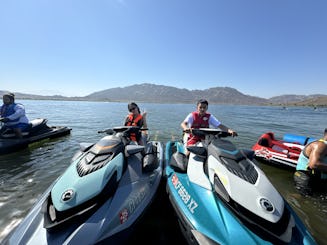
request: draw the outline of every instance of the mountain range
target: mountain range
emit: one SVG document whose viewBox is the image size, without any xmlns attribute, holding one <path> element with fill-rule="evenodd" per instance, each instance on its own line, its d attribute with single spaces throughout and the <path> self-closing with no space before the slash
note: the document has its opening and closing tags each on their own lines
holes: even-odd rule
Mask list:
<svg viewBox="0 0 327 245">
<path fill-rule="evenodd" d="M 70 100 L 93 101 L 127 102 L 133 101 L 138 102 L 163 103 L 195 103 L 198 99 L 203 98 L 207 99 L 209 103 L 218 104 L 232 104 L 255 105 L 279 105 L 322 106 L 327 106 L 327 95 L 322 94 L 306 95 L 296 95 L 288 94 L 274 97 L 267 99 L 255 96 L 246 95 L 233 88 L 227 87 L 217 87 L 201 90 L 194 90 L 182 89 L 170 86 L 159 85 L 146 83 L 122 87 L 118 87 L 95 92 L 83 97 L 67 97 L 59 95 L 49 96 L 26 94 L 14 91 L 16 99 L 54 100 Z M 0 91 L 1 96 L 8 91 Z"/>
</svg>

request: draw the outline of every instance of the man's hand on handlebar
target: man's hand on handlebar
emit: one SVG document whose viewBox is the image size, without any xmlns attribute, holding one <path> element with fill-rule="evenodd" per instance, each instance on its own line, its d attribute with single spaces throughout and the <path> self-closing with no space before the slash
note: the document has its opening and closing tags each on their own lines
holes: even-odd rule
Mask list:
<svg viewBox="0 0 327 245">
<path fill-rule="evenodd" d="M 238 136 L 237 132 L 229 128 L 228 130 L 228 134 L 229 134 L 233 137 Z"/>
<path fill-rule="evenodd" d="M 191 135 L 192 131 L 192 128 L 188 128 L 184 129 L 185 134 L 186 133 L 190 133 Z"/>
</svg>

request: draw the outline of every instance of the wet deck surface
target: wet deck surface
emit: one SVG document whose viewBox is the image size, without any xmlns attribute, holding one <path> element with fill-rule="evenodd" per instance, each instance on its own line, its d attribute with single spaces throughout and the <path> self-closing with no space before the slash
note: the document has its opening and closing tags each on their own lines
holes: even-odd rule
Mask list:
<svg viewBox="0 0 327 245">
<path fill-rule="evenodd" d="M 135 229 L 127 244 L 178 244 L 180 245 L 187 244 L 180 230 L 177 219 L 174 212 L 173 208 L 170 203 L 168 197 L 166 193 L 165 186 L 166 183 L 164 179 L 159 186 L 158 193 L 153 201 L 150 207 L 140 221 L 140 222 Z"/>
</svg>

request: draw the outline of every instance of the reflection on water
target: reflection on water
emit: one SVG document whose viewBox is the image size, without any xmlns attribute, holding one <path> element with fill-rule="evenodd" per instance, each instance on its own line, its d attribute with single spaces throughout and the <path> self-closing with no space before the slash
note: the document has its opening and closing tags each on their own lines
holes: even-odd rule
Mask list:
<svg viewBox="0 0 327 245">
<path fill-rule="evenodd" d="M 278 190 L 301 218 L 304 223 L 311 232 L 316 239 L 319 244 L 326 244 L 325 240 L 326 236 L 325 228 L 327 215 L 327 193 L 316 193 L 312 196 L 307 196 L 305 197 L 299 194 L 295 188 L 293 182 L 293 171 L 289 168 L 278 168 L 275 166 L 268 164 L 261 164 L 260 166 L 268 176 L 271 181 Z"/>
<path fill-rule="evenodd" d="M 65 126 L 72 128 L 71 135 L 61 138 L 34 144 L 28 149 L 12 154 L 0 156 L 0 240 L 17 225 L 40 196 L 48 187 L 67 167 L 71 162 L 72 157 L 82 142 L 94 142 L 104 136 L 96 133 L 100 130 L 121 125 L 127 113 L 127 103 L 76 102 L 58 101 L 24 101 L 29 119 L 41 117 L 48 119 L 48 125 Z M 298 134 L 313 137 L 320 138 L 325 127 L 327 110 L 320 108 L 316 112 L 310 108 L 297 107 L 284 109 L 279 107 L 242 106 L 222 105 L 209 105 L 209 112 L 213 113 L 221 122 L 237 131 L 240 136 L 230 139 L 240 148 L 250 148 L 264 132 L 270 131 L 274 132 L 277 138 L 281 138 L 286 133 Z M 327 244 L 324 229 L 327 224 L 327 198 L 325 194 L 312 197 L 302 197 L 296 191 L 293 184 L 293 171 L 282 169 L 267 164 L 259 163 L 261 167 L 275 186 L 295 210 L 309 229 L 319 244 Z M 146 108 L 148 114 L 147 119 L 151 138 L 165 143 L 170 140 L 180 139 L 182 135 L 180 124 L 187 114 L 195 109 L 195 105 L 185 104 L 147 104 L 138 103 L 141 108 Z"/>
</svg>

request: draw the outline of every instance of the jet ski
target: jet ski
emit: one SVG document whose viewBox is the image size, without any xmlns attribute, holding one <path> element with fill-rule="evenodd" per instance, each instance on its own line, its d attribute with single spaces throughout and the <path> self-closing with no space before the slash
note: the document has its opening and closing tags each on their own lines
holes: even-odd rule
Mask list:
<svg viewBox="0 0 327 245">
<path fill-rule="evenodd" d="M 65 135 L 70 134 L 71 129 L 67 127 L 63 126 L 47 126 L 47 119 L 38 118 L 31 121 L 29 127 L 27 131 L 22 132 L 23 138 L 20 139 L 16 138 L 14 132 L 10 129 L 9 129 L 1 134 L 0 141 L 0 155 L 14 152 L 28 147 L 29 144 L 45 139 L 50 139 L 60 137 Z"/>
<path fill-rule="evenodd" d="M 131 234 L 137 223 L 150 205 L 155 196 L 158 187 L 161 180 L 164 156 L 162 143 L 155 141 L 148 141 L 145 146 L 139 145 L 129 139 L 130 133 L 136 133 L 139 127 L 129 126 L 124 126 L 100 131 L 108 134 L 95 143 L 81 143 L 80 148 L 74 156 L 70 165 L 67 169 L 49 188 L 16 229 L 11 232 L 5 240 L 4 244 L 119 244 L 123 243 Z"/>
<path fill-rule="evenodd" d="M 314 239 L 300 219 L 290 206 L 273 186 L 264 173 L 255 163 L 253 150 L 237 149 L 233 143 L 223 138 L 229 134 L 218 129 L 201 128 L 192 130 L 192 134 L 205 137 L 205 139 L 194 146 L 188 146 L 187 149 L 190 153 L 188 157 L 185 155 L 186 149 L 181 141 L 170 141 L 166 143 L 165 162 L 166 189 L 171 203 L 177 215 L 181 230 L 189 244 L 296 244 L 316 244 Z"/>
<path fill-rule="evenodd" d="M 285 134 L 282 139 L 276 139 L 273 132 L 267 132 L 259 137 L 258 141 L 252 146 L 252 150 L 254 150 L 255 157 L 262 160 L 276 165 L 285 167 L 295 169 L 297 164 L 297 161 L 301 152 L 305 145 L 317 139 L 304 136 L 291 134 Z"/>
</svg>

